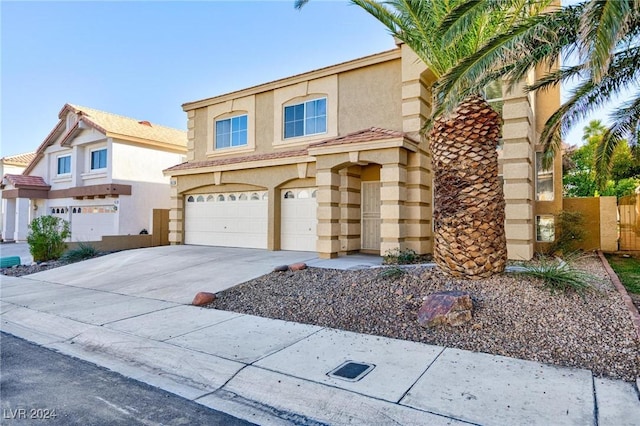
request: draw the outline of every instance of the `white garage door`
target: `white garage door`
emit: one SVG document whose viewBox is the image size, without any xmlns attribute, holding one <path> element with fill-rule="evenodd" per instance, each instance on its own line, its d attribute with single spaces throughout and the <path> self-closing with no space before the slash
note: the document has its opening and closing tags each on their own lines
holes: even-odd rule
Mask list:
<svg viewBox="0 0 640 426">
<path fill-rule="evenodd" d="M 71 212 L 71 221 L 70 225 L 71 231 L 71 240 L 77 242 L 100 241 L 103 236 L 118 235 L 118 209 L 113 205 L 98 205 L 94 206 L 73 206 L 70 208 Z"/>
<path fill-rule="evenodd" d="M 317 191 L 315 188 L 306 188 L 302 189 L 288 189 L 282 191 L 281 218 L 281 250 L 316 251 L 316 247 L 317 235 L 316 231 L 317 225 L 317 201 L 316 197 Z"/>
<path fill-rule="evenodd" d="M 185 244 L 254 248 L 267 248 L 267 192 L 237 192 L 233 193 L 200 194 L 186 196 L 185 217 Z"/>
</svg>

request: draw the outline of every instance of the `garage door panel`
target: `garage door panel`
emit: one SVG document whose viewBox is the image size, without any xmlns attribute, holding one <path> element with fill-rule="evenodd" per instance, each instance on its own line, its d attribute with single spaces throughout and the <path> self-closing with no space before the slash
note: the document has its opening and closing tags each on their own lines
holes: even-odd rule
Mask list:
<svg viewBox="0 0 640 426">
<path fill-rule="evenodd" d="M 317 225 L 317 201 L 315 197 L 311 199 L 310 195 L 315 189 L 303 188 L 305 189 L 294 189 L 286 191 L 287 196 L 293 196 L 293 198 L 283 198 L 281 206 L 281 248 L 285 250 L 308 251 L 316 251 L 316 247 L 317 235 L 316 231 Z M 305 198 L 298 198 L 301 196 Z"/>
<path fill-rule="evenodd" d="M 267 248 L 267 200 L 248 200 L 253 193 L 244 193 L 247 197 L 241 197 L 242 193 L 234 193 L 236 201 L 229 201 L 229 194 L 222 194 L 225 201 L 219 201 L 219 194 L 204 195 L 204 199 L 212 200 L 207 202 L 187 202 L 185 208 L 185 244 L 192 244 L 252 248 Z"/>
</svg>

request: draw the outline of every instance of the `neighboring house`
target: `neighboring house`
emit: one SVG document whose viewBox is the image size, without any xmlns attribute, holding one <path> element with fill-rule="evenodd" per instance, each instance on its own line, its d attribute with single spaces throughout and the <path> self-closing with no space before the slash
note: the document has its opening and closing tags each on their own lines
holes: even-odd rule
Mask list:
<svg viewBox="0 0 640 426">
<path fill-rule="evenodd" d="M 20 154 L 0 158 L 0 176 L 4 176 L 6 174 L 21 174 L 32 160 L 34 159 L 36 154 L 33 152 Z M 3 229 L 5 210 L 5 202 L 0 199 L 0 236 L 3 235 Z M 0 197 L 1 199 L 2 190 L 5 188 L 0 183 Z"/>
<path fill-rule="evenodd" d="M 4 188 L 2 196 L 6 211 L 3 224 L 3 239 L 8 240 L 26 240 L 28 225 L 33 218 L 44 215 L 55 215 L 70 222 L 72 241 L 99 241 L 102 236 L 139 234 L 144 229 L 150 229 L 153 209 L 168 209 L 170 205 L 170 192 L 169 179 L 163 175 L 162 170 L 177 162 L 184 161 L 187 141 L 186 132 L 89 108 L 66 104 L 59 113 L 59 121 L 37 150 L 35 157 L 21 174 L 5 174 L 3 181 Z"/>
<path fill-rule="evenodd" d="M 164 170 L 172 184 L 172 211 L 170 215 L 170 241 L 174 244 L 195 244 L 311 251 L 325 258 L 356 252 L 384 253 L 391 249 L 412 249 L 419 253 L 432 253 L 432 178 L 427 139 L 420 131 L 429 113 L 433 75 L 406 45 L 400 44 L 396 49 L 223 95 L 184 104 L 183 108 L 188 114 L 188 153 L 186 162 Z M 505 92 L 497 82 L 487 94 L 493 104 L 504 112 L 503 142 L 499 153 L 506 201 L 506 229 L 509 256 L 513 259 L 530 259 L 537 245 L 553 239 L 555 214 L 562 208 L 560 156 L 552 170 L 542 172 L 536 142 L 545 120 L 560 103 L 559 90 L 527 95 L 519 86 L 514 93 Z"/>
</svg>

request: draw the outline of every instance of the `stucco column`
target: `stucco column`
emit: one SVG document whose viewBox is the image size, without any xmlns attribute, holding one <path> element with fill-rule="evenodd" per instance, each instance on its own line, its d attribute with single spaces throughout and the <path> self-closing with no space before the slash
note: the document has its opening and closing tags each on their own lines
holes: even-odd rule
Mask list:
<svg viewBox="0 0 640 426">
<path fill-rule="evenodd" d="M 341 179 L 339 173 L 328 169 L 317 170 L 316 176 L 316 180 L 318 187 L 317 200 L 318 204 L 317 217 L 318 222 L 317 229 L 318 240 L 317 243 L 317 251 L 320 258 L 333 258 L 338 256 L 340 249 L 340 193 L 339 188 Z"/>
<path fill-rule="evenodd" d="M 389 250 L 397 248 L 401 250 L 405 249 L 405 239 L 406 235 L 405 222 L 406 217 L 405 204 L 407 197 L 407 191 L 405 183 L 407 179 L 407 171 L 405 165 L 397 163 L 383 164 L 380 172 L 381 186 L 380 192 L 381 206 L 380 212 L 381 218 L 381 254 L 383 255 Z"/>
<path fill-rule="evenodd" d="M 278 188 L 268 188 L 268 217 L 267 232 L 268 236 L 267 247 L 268 250 L 280 250 L 281 244 L 281 190 Z"/>
<path fill-rule="evenodd" d="M 3 233 L 2 237 L 4 241 L 9 241 L 14 239 L 15 228 L 16 206 L 16 199 L 5 199 L 1 201 L 6 204 L 5 205 L 3 221 Z"/>
<path fill-rule="evenodd" d="M 179 245 L 184 243 L 184 196 L 178 193 L 177 187 L 171 186 L 171 196 L 169 218 L 169 241 L 171 245 Z"/>
<path fill-rule="evenodd" d="M 340 170 L 341 181 L 340 188 L 340 254 L 347 254 L 360 251 L 361 245 L 361 209 L 360 205 L 361 201 L 361 166 L 353 166 Z"/>
<path fill-rule="evenodd" d="M 528 260 L 533 257 L 535 245 L 534 182 L 535 157 L 533 127 L 533 114 L 529 97 L 519 88 L 515 88 L 513 92 L 504 94 L 503 121 L 503 149 L 499 154 L 504 182 L 505 212 L 505 232 L 507 240 L 508 259 Z"/>
<path fill-rule="evenodd" d="M 417 254 L 424 254 L 433 252 L 432 197 L 432 178 L 430 157 L 425 152 L 418 152 L 408 154 L 407 177 L 406 183 L 407 193 L 407 200 L 405 204 L 406 218 L 406 236 L 405 240 L 406 248 L 414 250 Z"/>
<path fill-rule="evenodd" d="M 26 198 L 17 198 L 16 200 L 14 237 L 12 238 L 16 241 L 25 241 L 27 237 L 28 233 L 29 221 L 31 214 L 30 210 L 31 206 L 30 200 Z"/>
</svg>

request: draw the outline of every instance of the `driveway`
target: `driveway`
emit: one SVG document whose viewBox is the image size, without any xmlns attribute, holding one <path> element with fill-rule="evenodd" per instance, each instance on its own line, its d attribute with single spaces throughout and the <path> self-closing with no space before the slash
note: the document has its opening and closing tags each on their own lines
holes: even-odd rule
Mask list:
<svg viewBox="0 0 640 426">
<path fill-rule="evenodd" d="M 300 262 L 317 261 L 317 255 L 311 252 L 273 251 L 254 249 L 181 245 L 176 245 L 123 251 L 26 276 L 26 279 L 96 290 L 119 294 L 184 304 L 191 303 L 195 294 L 204 291 L 215 293 L 271 272 L 275 266 Z"/>
</svg>

